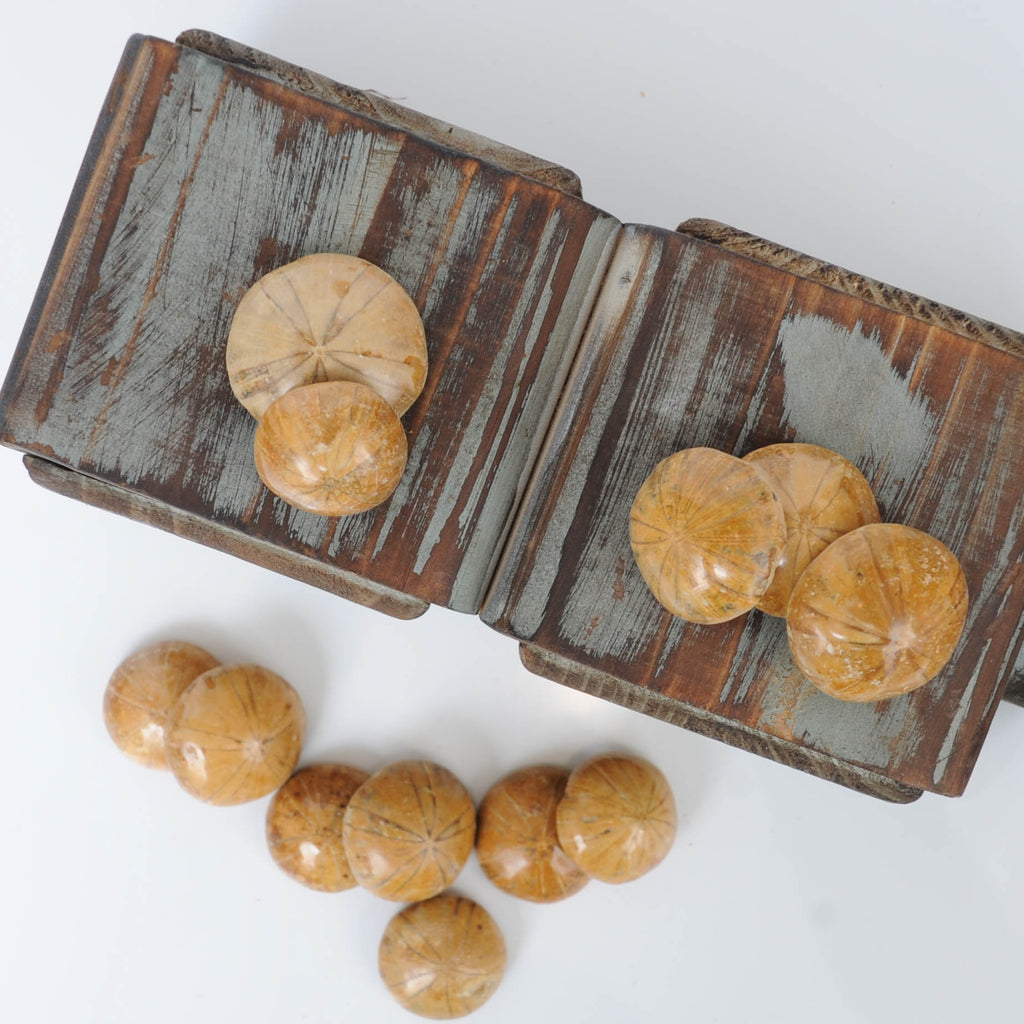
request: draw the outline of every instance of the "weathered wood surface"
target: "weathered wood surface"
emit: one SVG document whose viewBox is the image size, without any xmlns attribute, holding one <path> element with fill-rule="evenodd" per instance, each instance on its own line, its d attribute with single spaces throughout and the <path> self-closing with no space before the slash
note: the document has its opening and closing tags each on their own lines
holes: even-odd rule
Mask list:
<svg viewBox="0 0 1024 1024">
<path fill-rule="evenodd" d="M 683 234 L 622 225 L 569 194 L 579 186 L 567 172 L 207 33 L 192 32 L 183 47 L 136 36 L 126 49 L 0 399 L 0 441 L 26 452 L 30 474 L 44 486 L 231 553 L 400 617 L 420 614 L 431 601 L 475 612 L 493 580 L 483 619 L 522 641 L 523 662 L 535 672 L 882 798 L 906 803 L 925 789 L 957 794 L 964 786 L 1000 695 L 1024 701 L 1021 631 L 1022 388 L 1022 337 L 710 221 L 687 221 Z M 739 624 L 698 629 L 667 617 L 648 595 L 629 555 L 626 523 L 634 491 L 658 459 L 685 445 L 708 444 L 738 452 L 783 439 L 810 440 L 844 453 L 868 473 L 886 516 L 935 532 L 961 556 L 973 591 L 972 616 L 955 660 L 935 684 L 881 707 L 841 705 L 814 692 L 788 660 L 781 623 L 755 613 Z M 230 395 L 222 352 L 234 305 L 255 277 L 306 252 L 353 252 L 383 266 L 408 289 L 424 313 L 432 366 L 425 394 L 406 417 L 411 463 L 399 492 L 381 510 L 345 521 L 326 520 L 285 507 L 262 488 L 251 464 L 254 423 Z M 504 544 L 516 509 L 528 487 L 511 543 Z"/>
<path fill-rule="evenodd" d="M 0 404 L 2 442 L 253 539 L 255 561 L 266 544 L 422 600 L 476 613 L 562 385 L 619 225 L 614 219 L 557 189 L 373 121 L 232 64 L 159 40 L 137 37 L 129 45 Z M 300 512 L 273 498 L 256 477 L 251 453 L 255 422 L 231 395 L 224 364 L 224 346 L 234 306 L 257 277 L 288 261 L 317 250 L 355 254 L 381 266 L 410 292 L 425 321 L 431 368 L 423 395 L 404 418 L 411 457 L 395 496 L 374 512 L 337 521 Z"/>
<path fill-rule="evenodd" d="M 35 456 L 25 455 L 23 461 L 32 480 L 46 489 L 246 560 L 281 574 L 400 619 L 411 619 L 422 615 L 430 604 L 337 569 L 316 559 L 303 557 L 206 519 L 176 510 L 163 503 L 114 485 L 100 481 Z"/>
<path fill-rule="evenodd" d="M 554 681 L 662 720 L 868 795 L 894 803 L 909 803 L 922 796 L 922 790 L 900 784 L 856 765 L 823 755 L 797 742 L 785 741 L 670 697 L 646 687 L 594 670 L 527 643 L 520 643 L 520 654 L 523 665 L 532 672 Z"/>
<path fill-rule="evenodd" d="M 175 41 L 179 44 L 269 77 L 308 95 L 411 133 L 421 138 L 487 162 L 576 196 L 582 196 L 580 179 L 573 171 L 483 136 L 398 104 L 384 96 L 342 84 L 238 42 L 205 30 L 193 29 L 181 33 Z"/>
<path fill-rule="evenodd" d="M 822 284 L 842 293 L 974 340 L 978 340 L 1024 357 L 1024 335 L 1017 331 L 1001 326 L 899 288 L 848 270 L 823 260 L 713 220 L 696 218 L 682 223 L 677 230 L 693 237 L 707 241 L 733 252 Z"/>
<path fill-rule="evenodd" d="M 980 343 L 684 235 L 652 228 L 626 227 L 623 232 L 565 395 L 482 616 L 495 627 L 576 667 L 576 675 L 621 679 L 681 705 L 682 713 L 709 714 L 889 779 L 907 788 L 961 793 L 1022 644 L 1024 525 L 1024 360 L 1011 349 Z M 972 595 L 968 625 L 952 661 L 937 679 L 917 692 L 879 705 L 846 704 L 825 697 L 800 675 L 789 657 L 783 621 L 756 612 L 725 626 L 696 627 L 669 616 L 649 594 L 630 555 L 627 512 L 640 485 L 657 461 L 683 447 L 706 445 L 739 454 L 782 440 L 810 441 L 836 450 L 857 464 L 871 482 L 884 518 L 921 528 L 945 542 L 961 559 Z"/>
<path fill-rule="evenodd" d="M 867 301 L 896 313 L 912 317 L 927 324 L 944 328 L 969 339 L 980 341 L 1024 358 L 1024 334 L 979 318 L 891 285 L 848 270 L 839 266 L 719 222 L 707 219 L 691 219 L 679 225 L 679 231 L 776 268 L 825 285 L 846 295 Z M 1009 676 L 1002 699 L 1024 707 L 1024 643 Z"/>
</svg>

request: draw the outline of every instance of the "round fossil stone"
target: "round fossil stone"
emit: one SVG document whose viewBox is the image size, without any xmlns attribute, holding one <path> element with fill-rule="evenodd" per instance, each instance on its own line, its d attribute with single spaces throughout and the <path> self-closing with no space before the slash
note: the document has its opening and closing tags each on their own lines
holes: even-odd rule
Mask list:
<svg viewBox="0 0 1024 1024">
<path fill-rule="evenodd" d="M 351 871 L 361 885 L 385 899 L 412 901 L 427 899 L 440 893 L 455 880 L 473 849 L 476 823 L 474 804 L 468 791 L 450 770 L 428 761 L 412 760 L 393 763 L 370 777 L 353 793 L 343 818 L 343 837 Z"/>
<path fill-rule="evenodd" d="M 950 659 L 962 632 L 968 608 L 967 582 L 957 559 L 945 545 L 922 531 L 898 524 L 870 524 L 841 536 L 811 563 L 797 582 L 790 601 L 786 628 L 793 657 L 800 670 L 825 693 L 842 700 L 873 702 L 911 691 L 931 680 Z"/>
<path fill-rule="evenodd" d="M 681 450 L 658 464 L 637 493 L 630 514 L 630 542 L 639 570 L 657 600 L 671 613 L 693 623 L 723 623 L 752 609 L 768 588 L 785 541 L 786 531 L 783 509 L 766 478 L 754 466 L 726 453 L 706 447 Z"/>
<path fill-rule="evenodd" d="M 311 254 L 270 272 L 255 283 L 238 304 L 228 336 L 226 358 L 229 380 L 237 399 L 259 420 L 274 400 L 296 387 L 331 380 L 349 380 L 370 386 L 401 416 L 420 394 L 427 374 L 427 353 L 423 326 L 417 307 L 398 283 L 381 269 L 357 257 L 330 253 Z"/>
<path fill-rule="evenodd" d="M 306 768 L 294 774 L 274 796 L 269 806 L 266 823 L 266 835 L 269 849 L 276 863 L 293 879 L 313 889 L 328 892 L 338 892 L 354 887 L 357 883 L 349 868 L 342 835 L 342 823 L 344 812 L 353 793 L 368 777 L 367 773 L 343 764 L 323 764 Z"/>
<path fill-rule="evenodd" d="M 166 745 L 168 763 L 179 784 L 193 796 L 215 805 L 233 805 L 256 799 L 277 790 L 294 771 L 301 752 L 305 728 L 305 714 L 297 693 L 284 679 L 259 665 L 231 665 L 215 667 L 194 680 L 168 714 Z"/>
<path fill-rule="evenodd" d="M 309 385 L 290 391 L 272 404 L 257 427 L 254 444 L 255 465 L 260 478 L 271 491 L 291 505 L 316 514 L 334 516 L 356 514 L 377 506 L 389 497 L 399 483 L 407 460 L 407 442 L 400 420 L 388 404 L 370 388 L 360 384 L 340 381 Z"/>
<path fill-rule="evenodd" d="M 196 677 L 219 664 L 218 660 L 205 650 L 192 644 L 179 641 L 168 641 L 151 645 L 130 656 L 116 668 L 107 685 L 104 696 L 103 709 L 105 725 L 115 744 L 127 755 L 144 766 L 166 770 L 168 766 L 165 750 L 165 731 L 167 715 L 171 707 Z"/>
<path fill-rule="evenodd" d="M 386 927 L 379 949 L 379 973 L 394 997 L 404 1008 L 420 1016 L 432 1019 L 451 1019 L 467 1015 L 480 1007 L 493 995 L 503 976 L 507 962 L 507 950 L 501 931 L 487 911 L 471 900 L 451 894 L 445 894 L 407 907 L 395 915 Z"/>
<path fill-rule="evenodd" d="M 559 844 L 556 827 L 556 809 L 564 791 L 569 772 L 557 766 L 541 765 L 522 769 L 511 774 L 493 786 L 484 797 L 479 810 L 476 846 L 478 859 L 484 872 L 497 887 L 514 896 L 536 902 L 556 902 L 577 892 L 588 882 L 588 876 L 568 857 Z"/>
<path fill-rule="evenodd" d="M 832 542 L 849 531 L 879 520 L 879 511 L 869 483 L 855 466 L 841 455 L 819 446 L 801 443 L 786 443 L 767 446 L 749 453 L 742 460 L 754 465 L 766 475 L 782 505 L 786 523 L 786 540 L 770 586 L 757 603 L 757 607 L 769 614 L 785 617 L 793 587 L 806 567 Z"/>
<path fill-rule="evenodd" d="M 676 828 L 676 810 L 673 796 L 666 778 L 653 764 L 633 755 L 610 753 L 591 758 L 571 772 L 556 814 L 557 833 L 562 848 L 588 876 L 610 883 L 621 883 L 638 878 L 661 862 L 673 844 Z"/>
</svg>

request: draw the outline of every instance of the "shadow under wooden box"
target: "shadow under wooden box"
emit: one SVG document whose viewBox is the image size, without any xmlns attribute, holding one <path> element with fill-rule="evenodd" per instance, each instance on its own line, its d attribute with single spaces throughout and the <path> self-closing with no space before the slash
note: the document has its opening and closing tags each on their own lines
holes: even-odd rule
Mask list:
<svg viewBox="0 0 1024 1024">
<path fill-rule="evenodd" d="M 1021 701 L 1024 390 L 1024 337 L 711 221 L 688 221 L 675 230 L 624 224 L 584 202 L 572 172 L 208 33 L 191 30 L 174 43 L 137 35 L 130 40 L 112 84 L 0 398 L 0 441 L 23 452 L 31 477 L 46 487 L 188 537 L 404 619 L 433 604 L 471 613 L 521 643 L 523 662 L 535 672 L 890 801 L 963 792 L 1000 697 Z M 938 678 L 914 693 L 879 704 L 846 704 L 822 695 L 800 675 L 789 656 L 783 621 L 754 612 L 725 626 L 697 627 L 671 617 L 652 598 L 629 554 L 628 511 L 637 488 L 656 463 L 680 448 L 704 445 L 736 453 L 791 439 L 825 445 L 852 460 L 867 475 L 885 519 L 919 527 L 944 541 L 960 557 L 972 595 L 968 623 L 955 655 Z M 410 293 L 424 318 L 431 365 L 424 393 L 404 418 L 411 456 L 403 480 L 388 503 L 359 516 L 331 520 L 291 508 L 265 490 L 252 465 L 253 420 L 232 396 L 224 364 L 224 343 L 237 302 L 259 275 L 320 250 L 355 254 L 383 267 Z"/>
</svg>

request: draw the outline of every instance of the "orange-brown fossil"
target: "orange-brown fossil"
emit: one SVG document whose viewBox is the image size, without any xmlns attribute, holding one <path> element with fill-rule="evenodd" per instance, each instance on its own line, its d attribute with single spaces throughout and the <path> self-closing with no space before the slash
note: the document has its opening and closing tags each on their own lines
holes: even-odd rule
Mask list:
<svg viewBox="0 0 1024 1024">
<path fill-rule="evenodd" d="M 200 799 L 216 805 L 238 804 L 265 796 L 281 786 L 293 772 L 300 756 L 305 730 L 305 713 L 296 691 L 282 677 L 259 665 L 223 665 L 207 671 L 192 682 L 169 712 L 166 733 L 167 762 L 183 789 Z"/>
<path fill-rule="evenodd" d="M 794 659 L 803 673 L 823 691 L 839 699 L 866 702 L 884 699 L 914 690 L 932 679 L 950 659 L 964 627 L 968 604 L 967 582 L 955 555 L 937 539 L 911 527 L 894 524 L 869 524 L 839 538 L 811 563 L 800 578 L 790 599 L 787 632 Z"/>
<path fill-rule="evenodd" d="M 491 787 L 480 805 L 477 834 L 477 856 L 483 871 L 496 886 L 514 896 L 536 902 L 555 902 L 578 892 L 589 878 L 559 846 L 556 828 L 556 809 L 564 791 L 569 772 L 557 766 L 539 765 L 515 771 Z"/>
<path fill-rule="evenodd" d="M 695 623 L 720 623 L 749 611 L 767 590 L 785 542 L 786 531 L 783 510 L 765 477 L 751 465 L 726 453 L 710 448 L 691 448 L 676 453 L 659 463 L 637 493 L 630 513 L 630 542 L 639 570 L 657 600 L 673 614 Z"/>
<path fill-rule="evenodd" d="M 743 460 L 755 466 L 767 476 L 783 508 L 786 522 L 786 540 L 770 586 L 757 603 L 757 607 L 772 615 L 785 617 L 793 586 L 809 563 L 839 536 L 861 526 L 879 521 L 879 511 L 869 484 L 857 467 L 839 454 L 820 446 L 800 443 L 782 443 L 761 448 L 747 454 Z"/>
<path fill-rule="evenodd" d="M 327 516 L 340 516 L 363 512 L 383 502 L 396 489 L 407 462 L 407 442 L 401 423 L 392 408 L 368 386 L 349 382 L 337 381 L 300 387 L 284 395 L 272 404 L 257 427 L 254 443 L 256 470 L 267 487 L 282 499 L 303 510 Z"/>
<path fill-rule="evenodd" d="M 103 706 L 104 719 L 108 732 L 116 745 L 127 755 L 144 766 L 166 770 L 168 766 L 165 751 L 165 730 L 168 711 L 196 677 L 220 663 L 210 653 L 192 644 L 178 641 L 168 641 L 151 645 L 130 656 L 116 668 L 106 687 Z"/>
<path fill-rule="evenodd" d="M 414 760 L 393 763 L 370 777 L 353 793 L 343 818 L 343 836 L 350 868 L 359 883 L 379 896 L 394 900 L 420 901 L 440 893 L 456 879 L 473 849 L 476 824 L 475 806 L 468 791 L 450 770 L 428 761 Z"/>
<path fill-rule="evenodd" d="M 556 816 L 558 838 L 561 846 L 585 873 L 604 882 L 621 883 L 640 877 L 663 860 L 673 844 L 676 830 L 676 809 L 671 789 L 662 772 L 644 759 L 629 754 L 609 753 L 590 758 L 571 773 Z"/>
<path fill-rule="evenodd" d="M 378 960 L 380 975 L 394 997 L 404 1008 L 418 1015 L 433 1019 L 450 1019 L 467 1015 L 477 1009 L 493 995 L 503 977 L 507 961 L 506 943 L 493 918 L 478 904 L 471 900 L 447 893 L 407 907 L 394 916 L 387 926 L 379 948 Z"/>
<path fill-rule="evenodd" d="M 319 764 L 297 771 L 273 797 L 267 812 L 266 835 L 269 850 L 276 863 L 293 879 L 313 889 L 328 892 L 338 892 L 354 887 L 357 883 L 349 868 L 342 835 L 343 814 L 353 793 L 368 777 L 366 772 L 341 764 Z"/>
</svg>

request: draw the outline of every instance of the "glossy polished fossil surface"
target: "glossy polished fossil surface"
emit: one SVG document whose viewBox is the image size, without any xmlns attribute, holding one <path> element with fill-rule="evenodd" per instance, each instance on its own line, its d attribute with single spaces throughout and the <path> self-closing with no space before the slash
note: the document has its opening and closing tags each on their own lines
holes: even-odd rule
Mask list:
<svg viewBox="0 0 1024 1024">
<path fill-rule="evenodd" d="M 493 786 L 484 797 L 479 810 L 477 836 L 477 856 L 483 871 L 497 887 L 510 894 L 530 901 L 546 903 L 561 900 L 579 891 L 588 882 L 588 876 L 568 857 L 559 844 L 556 827 L 556 809 L 564 791 L 569 772 L 557 766 L 537 765 L 514 772 Z"/>
<path fill-rule="evenodd" d="M 197 676 L 218 665 L 219 661 L 208 652 L 192 644 L 179 641 L 168 641 L 151 645 L 130 656 L 116 668 L 109 681 L 104 694 L 103 711 L 106 728 L 114 742 L 125 754 L 144 766 L 166 770 L 168 766 L 165 750 L 165 730 L 167 716 L 172 706 Z"/>
<path fill-rule="evenodd" d="M 353 793 L 368 777 L 367 772 L 342 764 L 322 764 L 306 768 L 292 775 L 274 796 L 269 806 L 266 823 L 266 838 L 273 860 L 293 879 L 315 890 L 327 892 L 339 892 L 356 886 L 356 880 L 350 871 L 343 841 L 342 826 L 344 812 Z"/>
<path fill-rule="evenodd" d="M 655 597 L 669 612 L 691 622 L 712 624 L 727 621 L 749 611 L 767 590 L 785 542 L 786 531 L 783 510 L 765 477 L 752 466 L 726 453 L 706 447 L 681 450 L 658 464 L 637 493 L 630 514 L 630 543 L 639 569 Z"/>
<path fill-rule="evenodd" d="M 668 853 L 674 841 L 677 821 L 674 797 L 666 778 L 656 766 L 637 756 L 621 753 L 610 753 L 591 758 L 572 771 L 557 810 L 556 820 L 559 844 L 587 875 L 608 883 L 622 883 L 638 878 L 660 863 Z"/>
<path fill-rule="evenodd" d="M 343 818 L 343 836 L 350 867 L 359 884 L 385 899 L 410 901 L 423 900 L 440 893 L 456 879 L 473 849 L 477 816 L 470 793 L 450 770 L 428 761 L 414 760 L 393 763 L 367 779 L 352 796 Z"/>
<path fill-rule="evenodd" d="M 495 992 L 504 974 L 507 962 L 506 944 L 499 928 L 487 911 L 474 901 L 450 893 L 407 907 L 394 916 L 387 926 L 379 947 L 378 962 L 381 977 L 396 1000 L 410 1012 L 431 1019 L 450 1019 L 468 1015 L 484 1004 Z"/>
<path fill-rule="evenodd" d="M 820 689 L 838 699 L 864 702 L 877 701 L 914 690 L 931 680 L 951 658 L 964 626 L 969 602 L 966 581 L 955 555 L 937 539 L 910 527 L 894 524 L 872 524 L 846 534 L 827 548 L 804 572 L 793 591 L 787 622 L 788 641 L 798 668 Z"/>
<path fill-rule="evenodd" d="M 257 427 L 253 448 L 257 473 L 269 489 L 291 505 L 313 513 L 328 516 L 350 515 L 369 510 L 389 498 L 400 480 L 407 461 L 407 441 L 400 421 L 391 407 L 371 389 L 361 384 L 337 381 L 303 386 L 287 393 L 271 405 Z"/>
<path fill-rule="evenodd" d="M 329 380 L 348 380 L 371 386 L 401 416 L 421 393 L 427 372 L 427 352 L 422 322 L 413 300 L 387 272 L 355 256 L 321 253 L 304 257 L 264 275 L 241 299 L 232 322 L 226 348 L 226 361 L 230 383 L 237 399 L 259 420 L 273 401 L 296 387 Z"/>
<path fill-rule="evenodd" d="M 257 799 L 278 789 L 293 772 L 300 756 L 305 730 L 305 714 L 297 693 L 282 677 L 259 665 L 227 665 L 214 668 L 193 680 L 168 715 L 166 745 L 168 764 L 181 786 L 198 799 L 217 805 L 233 805 Z"/>
<path fill-rule="evenodd" d="M 809 563 L 838 537 L 858 527 L 879 521 L 879 511 L 869 483 L 855 466 L 841 455 L 820 446 L 801 443 L 774 444 L 751 452 L 742 460 L 755 466 L 767 476 L 783 508 L 786 522 L 786 540 L 770 586 L 757 603 L 757 607 L 771 615 L 785 617 L 792 588 Z"/>
</svg>

